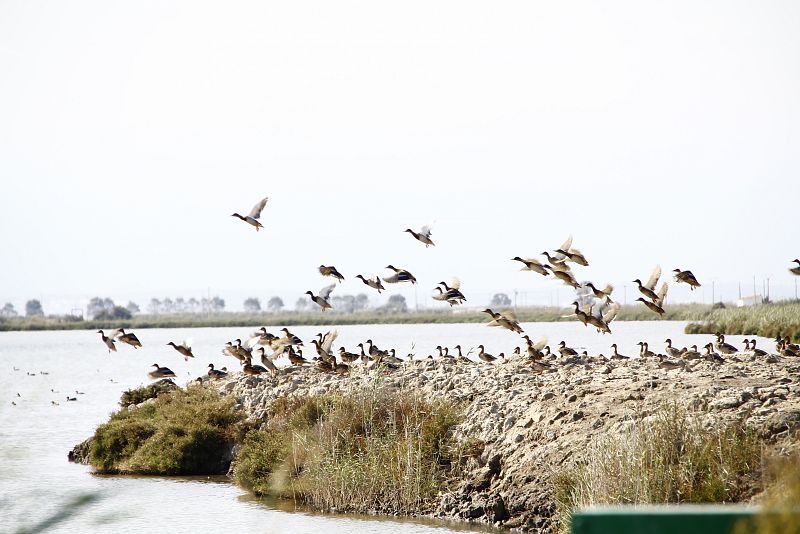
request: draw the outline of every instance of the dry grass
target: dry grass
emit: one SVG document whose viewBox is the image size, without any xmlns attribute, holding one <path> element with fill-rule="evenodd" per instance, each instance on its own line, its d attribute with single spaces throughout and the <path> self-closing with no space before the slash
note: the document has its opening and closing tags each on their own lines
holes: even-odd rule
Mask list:
<svg viewBox="0 0 800 534">
<path fill-rule="evenodd" d="M 773 338 L 777 336 L 787 336 L 796 341 L 800 341 L 800 303 L 769 304 L 739 308 L 732 308 L 716 309 L 709 313 L 702 323 L 694 323 L 686 326 L 686 333 L 709 333 L 720 332 L 731 335 L 756 335 L 769 338 Z"/>
<path fill-rule="evenodd" d="M 714 503 L 737 502 L 749 498 L 762 488 L 762 444 L 758 435 L 740 423 L 706 426 L 699 414 L 689 412 L 674 405 L 666 405 L 651 418 L 634 420 L 625 433 L 603 437 L 590 445 L 583 460 L 556 473 L 554 479 L 558 521 L 564 532 L 568 531 L 571 514 L 575 509 L 595 505 L 683 503 Z"/>
<path fill-rule="evenodd" d="M 788 457 L 774 458 L 770 461 L 767 475 L 771 482 L 760 501 L 763 511 L 752 519 L 737 526 L 736 534 L 800 534 L 800 454 L 796 453 Z"/>
<path fill-rule="evenodd" d="M 408 392 L 387 393 L 379 388 L 370 388 L 339 396 L 308 398 L 278 403 L 265 429 L 250 432 L 234 465 L 234 476 L 237 482 L 261 494 L 271 494 L 295 499 L 322 510 L 372 511 L 412 513 L 423 509 L 457 467 L 460 457 L 452 436 L 455 425 L 459 422 L 461 410 L 450 402 L 429 401 L 416 394 Z"/>
</svg>

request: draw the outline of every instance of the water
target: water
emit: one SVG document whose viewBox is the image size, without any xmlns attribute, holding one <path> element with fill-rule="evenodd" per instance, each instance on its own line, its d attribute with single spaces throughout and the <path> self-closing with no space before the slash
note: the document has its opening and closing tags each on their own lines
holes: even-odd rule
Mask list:
<svg viewBox="0 0 800 534">
<path fill-rule="evenodd" d="M 136 332 L 145 347 L 137 350 L 118 342 L 118 352 L 109 355 L 98 334 L 87 331 L 31 332 L 1 332 L 0 342 L 0 532 L 11 532 L 32 526 L 66 508 L 76 511 L 52 529 L 56 532 L 128 532 L 221 530 L 243 532 L 314 532 L 364 534 L 373 532 L 410 533 L 456 532 L 466 527 L 434 522 L 323 515 L 295 510 L 286 503 L 264 504 L 224 479 L 99 476 L 86 467 L 67 463 L 67 451 L 87 437 L 117 408 L 121 391 L 148 383 L 147 373 L 153 363 L 168 366 L 179 376 L 179 384 L 204 373 L 209 362 L 232 369 L 239 367 L 235 359 L 220 355 L 225 341 L 249 336 L 250 328 L 205 328 L 201 329 L 149 329 Z M 335 347 L 342 345 L 353 351 L 356 344 L 370 338 L 382 348 L 395 347 L 401 357 L 413 351 L 418 357 L 433 353 L 435 345 L 461 345 L 465 352 L 483 342 L 490 354 L 511 353 L 520 339 L 506 330 L 475 324 L 437 324 L 433 325 L 381 325 L 341 326 Z M 614 334 L 603 336 L 574 322 L 523 324 L 524 329 L 534 340 L 546 333 L 553 348 L 563 338 L 575 349 L 610 355 L 610 344 L 616 342 L 621 353 L 632 356 L 638 352 L 637 341 L 648 340 L 654 350 L 663 348 L 663 340 L 670 336 L 676 346 L 704 345 L 711 337 L 683 335 L 684 322 L 618 322 L 613 325 Z M 191 335 L 196 358 L 187 362 L 166 343 L 180 341 Z M 306 340 L 320 331 L 320 327 L 294 327 L 291 331 Z M 65 505 L 85 494 L 97 499 L 79 508 Z M 741 336 L 730 336 L 728 340 L 740 347 Z M 771 347 L 769 340 L 759 339 L 761 348 Z M 78 398 L 67 402 L 66 396 Z"/>
</svg>

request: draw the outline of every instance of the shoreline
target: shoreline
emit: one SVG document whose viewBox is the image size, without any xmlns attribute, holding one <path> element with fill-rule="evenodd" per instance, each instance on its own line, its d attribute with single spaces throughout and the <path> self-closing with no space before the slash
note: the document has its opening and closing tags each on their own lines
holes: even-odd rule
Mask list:
<svg viewBox="0 0 800 534">
<path fill-rule="evenodd" d="M 795 434 L 800 428 L 800 360 L 780 357 L 772 363 L 745 356 L 720 365 L 702 360 L 692 362 L 684 369 L 663 369 L 656 360 L 601 361 L 576 358 L 555 364 L 551 373 L 536 372 L 526 358 L 510 359 L 500 364 L 465 364 L 425 360 L 409 362 L 396 371 L 355 365 L 349 376 L 324 373 L 314 368 L 284 368 L 276 375 L 249 376 L 237 372 L 220 380 L 203 383 L 235 403 L 235 409 L 256 427 L 267 423 L 273 406 L 282 399 L 347 395 L 366 387 L 380 395 L 406 391 L 427 398 L 438 398 L 463 404 L 464 416 L 452 433 L 457 442 L 475 441 L 481 444 L 480 452 L 434 497 L 414 509 L 404 510 L 406 515 L 475 523 L 527 531 L 555 532 L 557 515 L 555 481 L 562 467 L 581 461 L 589 445 L 599 439 L 623 433 L 635 420 L 652 418 L 665 403 L 674 403 L 714 423 L 741 421 L 764 437 L 765 442 L 793 450 L 799 446 Z M 392 509 L 357 510 L 362 513 L 395 516 Z"/>
</svg>

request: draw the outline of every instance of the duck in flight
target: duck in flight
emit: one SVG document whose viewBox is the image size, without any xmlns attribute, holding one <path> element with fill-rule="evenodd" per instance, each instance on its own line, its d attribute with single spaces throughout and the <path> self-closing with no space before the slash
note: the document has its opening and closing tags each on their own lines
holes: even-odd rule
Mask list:
<svg viewBox="0 0 800 534">
<path fill-rule="evenodd" d="M 230 215 L 236 217 L 245 222 L 255 227 L 256 231 L 257 231 L 264 226 L 258 221 L 265 206 L 268 200 L 268 197 L 266 197 L 261 200 L 255 205 L 247 216 L 243 216 L 237 213 Z"/>
</svg>

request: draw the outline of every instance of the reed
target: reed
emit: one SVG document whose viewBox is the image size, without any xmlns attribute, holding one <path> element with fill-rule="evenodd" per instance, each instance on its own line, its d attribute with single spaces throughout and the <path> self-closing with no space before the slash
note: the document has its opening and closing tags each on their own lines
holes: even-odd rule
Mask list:
<svg viewBox="0 0 800 534">
<path fill-rule="evenodd" d="M 773 338 L 777 336 L 788 337 L 795 341 L 800 340 L 800 303 L 790 303 L 768 304 L 738 308 L 714 309 L 700 322 L 687 325 L 685 333 L 696 334 L 709 334 L 717 332 L 730 335 L 757 335 L 762 337 Z"/>
<path fill-rule="evenodd" d="M 653 417 L 633 420 L 622 434 L 604 436 L 591 443 L 584 457 L 554 474 L 554 490 L 558 521 L 562 532 L 568 532 L 571 513 L 576 509 L 593 505 L 738 502 L 753 496 L 762 489 L 762 442 L 757 433 L 738 423 L 706 425 L 700 414 L 689 412 L 673 404 L 663 406 Z"/>
<path fill-rule="evenodd" d="M 377 387 L 353 391 L 344 395 L 297 399 L 277 403 L 265 427 L 249 433 L 233 467 L 235 481 L 259 494 L 267 494 L 293 499 L 326 511 L 366 511 L 379 510 L 384 513 L 419 513 L 429 505 L 443 484 L 461 466 L 462 454 L 453 437 L 453 430 L 462 417 L 460 407 L 446 401 L 430 401 L 415 393 L 407 392 L 388 393 Z"/>
</svg>

